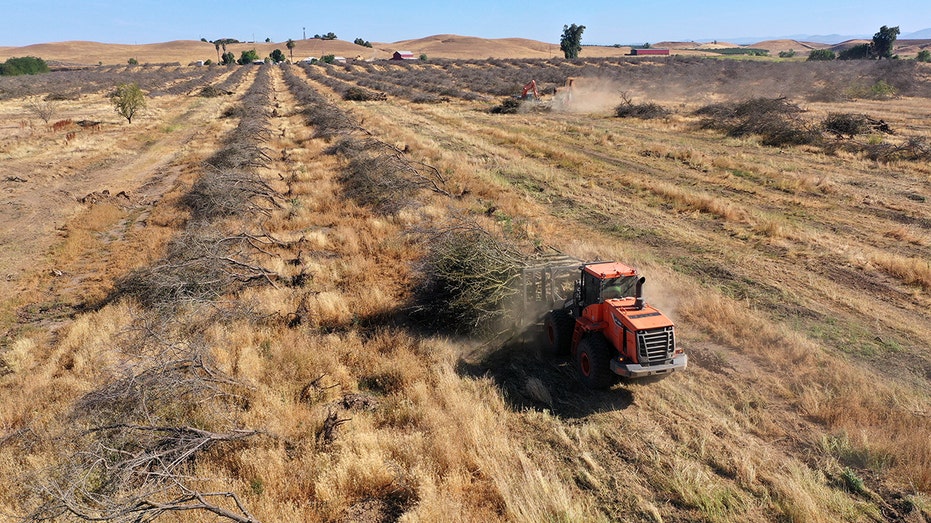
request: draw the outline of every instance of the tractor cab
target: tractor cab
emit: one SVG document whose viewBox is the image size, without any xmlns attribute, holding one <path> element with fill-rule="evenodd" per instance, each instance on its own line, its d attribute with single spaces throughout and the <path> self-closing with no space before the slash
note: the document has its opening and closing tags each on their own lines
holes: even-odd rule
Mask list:
<svg viewBox="0 0 931 523">
<path fill-rule="evenodd" d="M 590 305 L 602 303 L 607 300 L 613 300 L 631 297 L 635 298 L 637 304 L 642 307 L 642 299 L 639 294 L 644 279 L 637 275 L 636 270 L 626 265 L 616 262 L 591 264 L 583 266 L 578 294 L 577 304 L 576 317 L 582 316 L 582 311 Z"/>
</svg>

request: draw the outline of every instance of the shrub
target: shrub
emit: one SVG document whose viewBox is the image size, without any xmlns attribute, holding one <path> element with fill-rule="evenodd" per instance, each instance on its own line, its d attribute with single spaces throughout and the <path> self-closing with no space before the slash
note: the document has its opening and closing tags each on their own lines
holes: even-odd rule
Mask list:
<svg viewBox="0 0 931 523">
<path fill-rule="evenodd" d="M 854 494 L 864 494 L 867 490 L 863 481 L 854 471 L 849 468 L 845 468 L 841 475 L 845 489 Z"/>
<path fill-rule="evenodd" d="M 241 56 L 238 62 L 240 65 L 244 65 L 252 63 L 255 60 L 259 59 L 258 55 L 255 49 L 251 49 L 249 50 L 241 52 Z"/>
<path fill-rule="evenodd" d="M 931 52 L 927 49 L 922 49 L 916 56 L 916 61 L 923 62 L 927 63 L 931 62 Z"/>
<path fill-rule="evenodd" d="M 874 99 L 872 100 L 888 99 L 894 97 L 896 93 L 896 88 L 882 79 L 873 84 L 869 86 L 860 84 L 849 87 L 844 91 L 847 97 L 853 99 Z"/>
<path fill-rule="evenodd" d="M 807 61 L 831 61 L 836 59 L 836 55 L 833 50 L 827 49 L 817 49 L 810 52 Z"/>
<path fill-rule="evenodd" d="M 837 57 L 840 60 L 856 60 L 869 59 L 871 56 L 871 45 L 867 43 L 860 44 L 841 51 Z"/>
<path fill-rule="evenodd" d="M 0 64 L 0 75 L 6 76 L 29 75 L 49 72 L 49 67 L 43 59 L 35 57 L 28 56 L 17 58 L 15 57 L 7 59 L 3 64 Z"/>
<path fill-rule="evenodd" d="M 235 55 L 231 52 L 226 52 L 228 53 L 223 53 L 221 59 L 221 63 L 224 65 L 231 65 L 235 63 L 236 63 Z"/>
<path fill-rule="evenodd" d="M 276 49 L 271 52 L 270 57 L 272 61 L 277 62 L 283 62 L 287 59 L 286 58 L 283 52 L 279 49 Z"/>
<path fill-rule="evenodd" d="M 127 64 L 132 66 L 140 64 L 136 58 L 129 58 L 127 62 Z"/>
<path fill-rule="evenodd" d="M 790 49 L 791 50 L 785 51 L 780 51 L 778 54 L 779 58 L 791 58 L 796 56 L 796 52 L 795 51 Z"/>
<path fill-rule="evenodd" d="M 327 64 L 332 64 L 335 60 L 335 55 L 331 54 L 329 54 L 321 57 L 320 61 L 321 61 Z"/>
</svg>

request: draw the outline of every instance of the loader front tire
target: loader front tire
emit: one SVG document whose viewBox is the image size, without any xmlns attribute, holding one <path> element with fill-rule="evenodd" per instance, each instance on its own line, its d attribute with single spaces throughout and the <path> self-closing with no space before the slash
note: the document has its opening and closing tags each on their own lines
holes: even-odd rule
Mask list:
<svg viewBox="0 0 931 523">
<path fill-rule="evenodd" d="M 582 339 L 579 343 L 576 353 L 576 367 L 582 382 L 590 389 L 604 389 L 609 387 L 615 382 L 616 377 L 609 367 L 613 349 L 602 334 L 593 334 Z"/>
<path fill-rule="evenodd" d="M 544 320 L 544 345 L 548 354 L 555 356 L 563 356 L 568 353 L 572 338 L 575 322 L 574 318 L 565 310 L 552 310 L 545 315 Z"/>
</svg>

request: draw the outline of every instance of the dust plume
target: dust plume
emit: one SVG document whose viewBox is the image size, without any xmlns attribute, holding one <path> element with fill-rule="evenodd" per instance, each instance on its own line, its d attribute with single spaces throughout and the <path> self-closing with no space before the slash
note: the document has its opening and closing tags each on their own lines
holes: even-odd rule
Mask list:
<svg viewBox="0 0 931 523">
<path fill-rule="evenodd" d="M 623 88 L 614 80 L 606 78 L 588 77 L 571 78 L 572 85 L 558 88 L 552 104 L 552 110 L 557 112 L 576 113 L 590 113 L 610 111 L 622 101 Z"/>
</svg>

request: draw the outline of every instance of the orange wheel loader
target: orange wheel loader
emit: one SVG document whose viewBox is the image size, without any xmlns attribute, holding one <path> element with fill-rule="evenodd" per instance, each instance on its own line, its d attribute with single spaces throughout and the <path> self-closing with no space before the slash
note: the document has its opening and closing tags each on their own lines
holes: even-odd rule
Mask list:
<svg viewBox="0 0 931 523">
<path fill-rule="evenodd" d="M 675 344 L 675 330 L 673 322 L 657 309 L 645 303 L 641 293 L 645 278 L 638 275 L 635 269 L 619 262 L 571 263 L 571 259 L 565 257 L 562 264 L 546 264 L 524 270 L 524 302 L 550 303 L 554 307 L 543 316 L 544 344 L 550 353 L 556 355 L 570 354 L 583 384 L 594 389 L 608 388 L 620 377 L 632 379 L 664 375 L 687 368 L 687 355 Z M 560 301 L 561 294 L 568 295 Z"/>
</svg>

